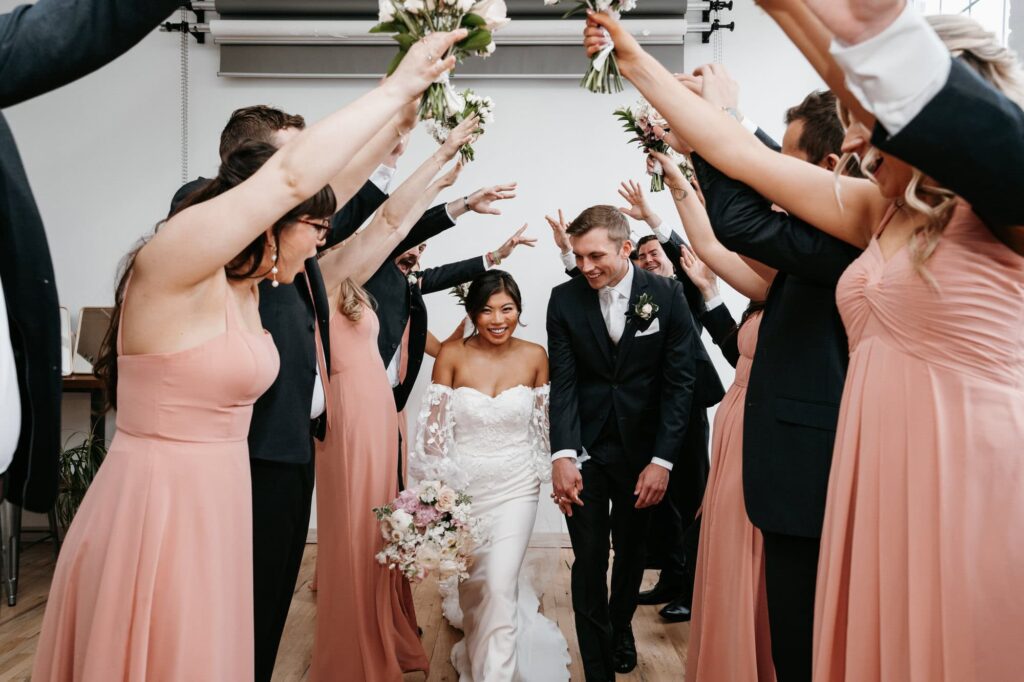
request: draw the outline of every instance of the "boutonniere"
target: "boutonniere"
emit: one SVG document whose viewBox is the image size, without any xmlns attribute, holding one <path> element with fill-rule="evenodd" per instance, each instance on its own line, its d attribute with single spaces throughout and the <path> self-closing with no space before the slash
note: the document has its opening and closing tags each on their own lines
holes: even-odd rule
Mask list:
<svg viewBox="0 0 1024 682">
<path fill-rule="evenodd" d="M 659 310 L 659 306 L 654 301 L 653 297 L 648 293 L 644 293 L 637 300 L 629 314 L 634 320 L 638 328 L 643 332 L 648 327 Z"/>
<path fill-rule="evenodd" d="M 414 271 L 407 274 L 407 280 L 410 286 L 415 286 L 419 283 L 420 273 Z"/>
</svg>

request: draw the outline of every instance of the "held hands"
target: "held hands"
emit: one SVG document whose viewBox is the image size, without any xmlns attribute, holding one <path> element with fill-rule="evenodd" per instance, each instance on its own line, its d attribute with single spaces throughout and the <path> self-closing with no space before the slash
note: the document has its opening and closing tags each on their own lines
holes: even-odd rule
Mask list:
<svg viewBox="0 0 1024 682">
<path fill-rule="evenodd" d="M 634 493 L 638 498 L 635 504 L 635 509 L 641 509 L 657 505 L 663 498 L 668 486 L 670 472 L 665 467 L 652 463 L 646 466 L 639 476 Z"/>
<path fill-rule="evenodd" d="M 565 516 L 571 517 L 573 513 L 573 505 L 583 506 L 583 502 L 580 497 L 583 487 L 582 477 L 575 460 L 571 458 L 556 459 L 552 464 L 552 499 Z"/>
<path fill-rule="evenodd" d="M 680 266 L 701 293 L 705 301 L 709 301 L 719 295 L 718 278 L 715 274 L 703 261 L 699 259 L 689 246 L 684 244 L 681 248 Z"/>
<path fill-rule="evenodd" d="M 558 209 L 558 219 L 556 220 L 550 216 L 544 216 L 551 227 L 553 232 L 553 238 L 556 245 L 562 254 L 570 253 L 571 247 L 567 233 L 568 226 L 564 218 L 562 210 Z"/>
<path fill-rule="evenodd" d="M 631 205 L 627 208 L 620 206 L 619 211 L 635 220 L 647 222 L 652 228 L 656 228 L 661 223 L 661 219 L 653 210 L 647 201 L 645 193 L 640 184 L 632 180 L 622 182 L 618 193 Z"/>
<path fill-rule="evenodd" d="M 502 261 L 509 257 L 515 248 L 520 245 L 528 246 L 532 248 L 535 246 L 537 239 L 522 236 L 529 224 L 525 224 L 520 228 L 494 252 L 498 257 L 498 261 Z"/>
<path fill-rule="evenodd" d="M 441 59 L 455 43 L 464 39 L 469 33 L 461 28 L 455 31 L 431 33 L 412 46 L 396 70 L 385 84 L 397 89 L 398 93 L 407 100 L 416 99 L 443 73 L 451 70 L 457 64 L 454 55 Z"/>
</svg>

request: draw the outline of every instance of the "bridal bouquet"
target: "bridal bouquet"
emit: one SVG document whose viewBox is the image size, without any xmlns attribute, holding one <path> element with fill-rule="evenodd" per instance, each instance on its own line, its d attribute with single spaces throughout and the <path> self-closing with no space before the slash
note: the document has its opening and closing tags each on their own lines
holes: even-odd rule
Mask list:
<svg viewBox="0 0 1024 682">
<path fill-rule="evenodd" d="M 401 571 L 410 581 L 419 582 L 431 572 L 436 571 L 440 580 L 459 582 L 467 577 L 473 549 L 484 541 L 484 534 L 478 518 L 473 518 L 471 497 L 456 491 L 439 481 L 422 481 L 416 486 L 405 490 L 387 506 L 374 508 L 385 543 L 383 550 L 375 556 L 379 563 Z"/>
<path fill-rule="evenodd" d="M 581 81 L 581 85 L 592 92 L 601 93 L 621 92 L 623 88 L 623 81 L 613 51 L 615 46 L 610 44 L 592 56 L 591 65 Z M 578 5 L 564 15 L 567 17 L 578 12 L 589 9 L 595 12 L 601 12 L 611 16 L 617 20 L 621 13 L 633 10 L 636 6 L 637 0 L 576 0 Z M 556 5 L 561 0 L 544 0 L 545 5 Z"/>
<path fill-rule="evenodd" d="M 474 115 L 478 115 L 481 123 L 475 132 L 474 139 L 484 132 L 484 125 L 490 123 L 494 120 L 494 101 L 489 97 L 477 95 L 471 89 L 467 89 L 458 94 L 464 105 L 460 111 L 450 112 L 446 118 L 438 118 L 428 122 L 428 129 L 432 136 L 438 144 L 443 144 L 452 130 L 464 120 Z M 470 142 L 460 147 L 460 154 L 465 164 L 475 159 L 475 152 Z"/>
<path fill-rule="evenodd" d="M 388 75 L 394 72 L 412 45 L 429 33 L 455 30 L 461 27 L 469 31 L 468 36 L 452 47 L 450 51 L 438 58 L 444 59 L 453 54 L 460 63 L 467 56 L 487 56 L 494 52 L 493 32 L 508 23 L 507 9 L 503 0 L 379 0 L 379 24 L 372 28 L 370 33 L 390 33 L 399 45 L 399 51 L 388 68 Z M 465 104 L 452 87 L 446 72 L 426 91 L 420 104 L 419 115 L 421 120 L 434 119 L 442 122 L 464 109 Z"/>
<path fill-rule="evenodd" d="M 645 100 L 641 99 L 632 107 L 623 107 L 614 112 L 615 117 L 621 121 L 625 130 L 633 136 L 628 142 L 636 142 L 645 152 L 654 151 L 661 153 L 673 159 L 680 159 L 678 166 L 688 181 L 693 181 L 693 171 L 685 157 L 680 157 L 662 140 L 655 135 L 654 128 L 657 126 L 668 132 L 669 128 L 666 122 L 654 108 Z M 658 192 L 664 190 L 664 176 L 659 163 L 655 162 L 654 168 L 651 172 L 650 192 Z"/>
</svg>

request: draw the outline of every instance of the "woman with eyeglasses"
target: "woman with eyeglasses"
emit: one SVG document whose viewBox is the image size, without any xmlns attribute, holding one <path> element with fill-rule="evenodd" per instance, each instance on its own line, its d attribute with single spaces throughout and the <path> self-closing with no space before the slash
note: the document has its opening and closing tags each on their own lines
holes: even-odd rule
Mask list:
<svg viewBox="0 0 1024 682">
<path fill-rule="evenodd" d="M 70 528 L 55 570 L 31 679 L 88 682 L 160 680 L 252 680 L 254 672 L 251 506 L 247 437 L 253 403 L 272 382 L 279 368 L 275 344 L 260 322 L 257 284 L 263 279 L 289 283 L 314 253 L 319 234 L 302 221 L 325 219 L 346 196 L 335 196 L 327 183 L 344 172 L 359 150 L 455 62 L 436 59 L 466 32 L 435 33 L 412 47 L 396 73 L 381 85 L 294 138 L 279 150 L 259 142 L 244 144 L 225 160 L 217 177 L 182 205 L 149 240 L 130 255 L 116 294 L 114 321 L 99 368 L 117 410 L 117 435 Z"/>
</svg>

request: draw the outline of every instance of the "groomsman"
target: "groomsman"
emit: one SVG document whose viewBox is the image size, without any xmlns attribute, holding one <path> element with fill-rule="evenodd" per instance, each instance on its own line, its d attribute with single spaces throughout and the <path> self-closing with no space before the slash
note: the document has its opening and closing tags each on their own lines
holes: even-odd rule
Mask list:
<svg viewBox="0 0 1024 682">
<path fill-rule="evenodd" d="M 645 547 L 651 509 L 661 501 L 668 487 L 669 475 L 679 458 L 693 400 L 696 369 L 696 330 L 680 283 L 637 268 L 628 261 L 632 247 L 627 219 L 613 206 L 595 206 L 584 211 L 567 229 L 581 275 L 553 289 L 549 303 L 547 325 L 551 374 L 551 430 L 553 498 L 566 515 L 575 559 L 572 569 L 572 599 L 581 654 L 587 682 L 607 682 L 636 668 L 637 658 L 631 623 L 645 566 Z M 610 534 L 617 558 L 609 601 L 607 583 Z"/>
<path fill-rule="evenodd" d="M 810 681 L 815 587 L 820 537 L 838 412 L 848 361 L 848 339 L 834 299 L 838 278 L 861 251 L 783 212 L 773 210 L 772 204 L 749 187 L 724 175 L 695 154 L 694 164 L 715 234 L 728 248 L 778 270 L 767 297 L 747 391 L 745 411 L 743 472 L 745 504 L 752 523 L 762 531 L 773 662 L 780 682 Z M 787 127 L 780 151 L 831 170 L 838 160 L 844 132 L 836 114 L 835 96 L 827 92 L 814 92 L 786 113 Z M 719 65 L 713 71 L 703 70 L 702 96 L 740 119 L 736 106 L 737 86 Z M 767 145 L 780 150 L 771 138 L 755 127 L 757 136 Z"/>
<path fill-rule="evenodd" d="M 5 309 L 0 321 L 0 457 L 0 475 L 7 474 L 0 485 L 0 497 L 35 512 L 49 512 L 57 494 L 57 460 L 60 449 L 61 335 L 55 279 L 43 224 L 10 129 L 0 113 L 0 240 L 5 245 L 0 254 L 0 304 Z M 10 107 L 68 84 L 105 65 L 134 46 L 172 12 L 180 2 L 169 0 L 127 3 L 114 0 L 40 0 L 33 5 L 26 4 L 0 16 L 0 108 Z"/>
</svg>

